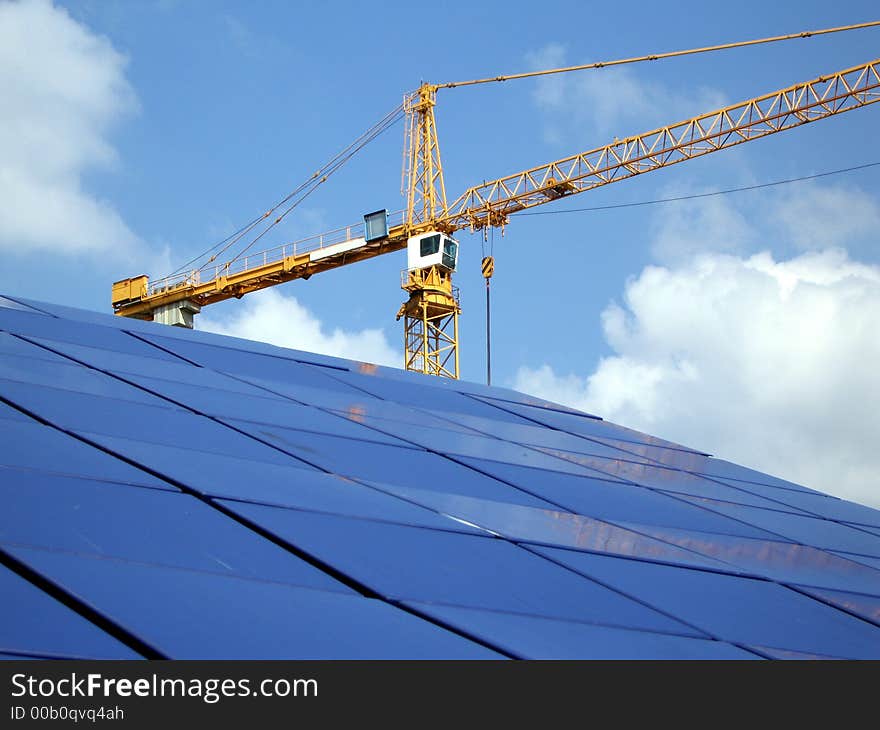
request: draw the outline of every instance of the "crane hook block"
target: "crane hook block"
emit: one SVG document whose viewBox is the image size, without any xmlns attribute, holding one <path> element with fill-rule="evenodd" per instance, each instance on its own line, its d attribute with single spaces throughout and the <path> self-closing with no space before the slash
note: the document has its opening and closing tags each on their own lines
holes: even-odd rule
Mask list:
<svg viewBox="0 0 880 730">
<path fill-rule="evenodd" d="M 491 278 L 494 272 L 494 257 L 490 256 L 487 256 L 482 259 L 481 266 L 482 274 L 486 280 Z"/>
</svg>

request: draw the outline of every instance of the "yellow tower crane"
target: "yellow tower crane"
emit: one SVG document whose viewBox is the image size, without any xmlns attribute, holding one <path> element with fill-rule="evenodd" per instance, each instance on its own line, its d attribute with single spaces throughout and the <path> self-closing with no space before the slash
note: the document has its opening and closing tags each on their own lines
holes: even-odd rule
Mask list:
<svg viewBox="0 0 880 730">
<path fill-rule="evenodd" d="M 458 326 L 459 302 L 452 278 L 457 262 L 458 244 L 452 236 L 458 230 L 478 231 L 506 225 L 513 213 L 871 104 L 880 100 L 880 59 L 815 78 L 691 118 L 469 188 L 451 203 L 447 202 L 434 111 L 438 89 L 615 65 L 880 25 L 880 21 L 857 25 L 588 65 L 444 84 L 424 84 L 405 98 L 401 109 L 406 117 L 404 172 L 405 209 L 399 217 L 380 211 L 366 215 L 362 223 L 217 264 L 212 260 L 202 267 L 151 282 L 145 274 L 113 283 L 112 302 L 115 314 L 192 327 L 193 316 L 203 306 L 296 279 L 308 279 L 314 274 L 407 248 L 407 269 L 403 272 L 401 286 L 409 295 L 396 316 L 405 320 L 405 369 L 454 379 L 459 375 Z M 306 195 L 338 167 L 340 157 L 298 190 Z M 383 128 L 396 119 L 394 111 L 372 130 Z M 270 219 L 276 206 L 256 221 Z M 290 208 L 273 220 L 278 224 Z"/>
</svg>

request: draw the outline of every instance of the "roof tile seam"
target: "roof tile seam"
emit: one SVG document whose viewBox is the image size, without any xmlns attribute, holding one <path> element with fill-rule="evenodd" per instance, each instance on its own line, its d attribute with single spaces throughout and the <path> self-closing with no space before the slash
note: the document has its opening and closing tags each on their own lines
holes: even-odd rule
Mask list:
<svg viewBox="0 0 880 730">
<path fill-rule="evenodd" d="M 577 570 L 571 566 L 533 549 L 526 545 L 519 545 L 525 550 L 585 579 L 593 582 L 615 593 L 643 606 L 676 622 L 689 627 L 701 635 L 710 637 L 718 641 L 727 641 L 717 635 L 682 618 L 651 604 L 647 601 Z"/>
<path fill-rule="evenodd" d="M 168 657 L 130 632 L 124 627 L 103 614 L 83 599 L 52 580 L 46 577 L 0 547 L 0 564 L 8 568 L 46 594 L 137 653 L 149 659 L 164 659 Z"/>
<path fill-rule="evenodd" d="M 801 588 L 801 584 L 805 588 L 812 587 L 805 584 L 785 583 L 781 583 L 784 587 L 830 608 L 849 615 L 856 619 L 876 628 L 880 628 L 880 619 L 874 620 L 863 615 L 857 613 L 843 605 L 837 604 L 820 596 L 815 595 Z M 821 590 L 835 590 L 820 586 L 814 587 Z M 873 596 L 870 594 L 861 594 L 869 597 L 880 598 L 880 596 Z"/>
</svg>

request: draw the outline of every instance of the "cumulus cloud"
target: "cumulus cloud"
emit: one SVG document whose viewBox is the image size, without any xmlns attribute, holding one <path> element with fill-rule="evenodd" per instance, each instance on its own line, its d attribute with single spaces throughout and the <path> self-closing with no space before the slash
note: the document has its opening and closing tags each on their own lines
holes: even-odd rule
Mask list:
<svg viewBox="0 0 880 730">
<path fill-rule="evenodd" d="M 774 199 L 775 218 L 782 234 L 788 238 L 799 248 L 812 249 L 841 246 L 852 240 L 868 236 L 876 240 L 876 232 L 880 227 L 880 204 L 876 199 L 854 185 L 846 184 L 822 185 L 813 182 L 799 185 L 796 190 L 782 190 Z"/>
<path fill-rule="evenodd" d="M 0 3 L 0 209 L 0 247 L 21 252 L 44 250 L 74 254 L 112 252 L 129 256 L 135 253 L 149 259 L 142 243 L 110 203 L 89 192 L 82 178 L 92 170 L 112 170 L 118 163 L 117 155 L 107 136 L 117 123 L 138 109 L 137 97 L 125 77 L 126 59 L 106 38 L 97 35 L 47 0 L 24 0 Z"/>
<path fill-rule="evenodd" d="M 560 142 L 571 136 L 583 139 L 585 128 L 597 136 L 596 143 L 610 142 L 613 135 L 622 136 L 648 131 L 651 127 L 677 122 L 690 116 L 724 106 L 727 102 L 719 91 L 706 87 L 696 87 L 683 92 L 660 83 L 642 80 L 632 68 L 615 67 L 570 74 L 551 75 L 539 79 L 534 95 L 535 104 L 547 115 L 545 136 L 549 142 Z M 527 54 L 527 62 L 532 69 L 557 68 L 574 64 L 567 60 L 565 46 L 554 43 Z"/>
<path fill-rule="evenodd" d="M 279 346 L 395 367 L 400 367 L 403 355 L 390 346 L 381 329 L 366 329 L 358 331 L 347 331 L 336 328 L 330 331 L 307 309 L 293 297 L 285 296 L 276 290 L 266 289 L 249 295 L 240 302 L 231 317 L 219 319 L 207 314 L 200 314 L 197 319 L 197 328 L 216 333 L 265 342 Z"/>
<path fill-rule="evenodd" d="M 614 355 L 602 359 L 592 374 L 558 374 L 548 365 L 518 370 L 515 388 L 595 413 L 604 417 L 839 496 L 880 507 L 880 389 L 877 378 L 880 349 L 876 323 L 880 318 L 880 267 L 853 262 L 843 250 L 831 249 L 777 261 L 768 251 L 745 257 L 710 252 L 674 267 L 649 266 L 626 285 L 623 305 L 610 304 L 602 315 L 602 328 Z"/>
</svg>

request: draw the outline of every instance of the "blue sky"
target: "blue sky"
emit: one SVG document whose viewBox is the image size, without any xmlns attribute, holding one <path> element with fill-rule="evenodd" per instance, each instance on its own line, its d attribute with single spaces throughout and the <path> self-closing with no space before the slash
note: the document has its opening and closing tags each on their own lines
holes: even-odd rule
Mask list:
<svg viewBox="0 0 880 730">
<path fill-rule="evenodd" d="M 6 141 L 0 148 L 0 245 L 4 252 L 0 292 L 108 312 L 111 281 L 143 272 L 158 278 L 266 209 L 401 101 L 422 80 L 442 82 L 687 48 L 877 19 L 875 2 L 740 3 L 729 8 L 701 2 L 611 4 L 557 1 L 549 10 L 528 2 L 358 3 L 125 1 L 34 2 L 0 4 L 0 36 L 6 34 L 4 98 L 21 99 L 16 112 L 0 110 Z M 809 471 L 795 457 L 851 427 L 867 447 L 878 434 L 875 422 L 852 424 L 853 409 L 841 406 L 860 382 L 870 389 L 876 349 L 850 321 L 878 304 L 880 166 L 814 181 L 689 202 L 580 213 L 522 216 L 494 235 L 493 380 L 595 410 L 611 418 L 791 476 L 828 484 L 876 482 L 878 464 L 870 460 L 843 478 L 840 465 L 852 461 L 852 435 L 823 469 Z M 472 184 L 533 166 L 879 56 L 880 28 L 583 74 L 440 91 L 436 116 L 450 199 Z M 199 317 L 207 328 L 365 359 L 396 361 L 401 347 L 399 271 L 406 266 L 403 252 L 285 285 L 270 295 L 215 305 Z M 543 212 L 641 201 L 762 183 L 877 162 L 880 104 L 539 208 Z M 357 221 L 368 210 L 400 208 L 401 125 L 379 138 L 265 239 L 266 247 Z M 485 378 L 481 239 L 463 233 L 458 279 L 462 297 L 462 372 L 471 381 Z M 722 312 L 714 323 L 693 320 L 707 306 Z M 799 387 L 781 394 L 778 369 Z M 650 318 L 671 300 L 673 311 L 662 323 Z M 813 300 L 788 297 L 791 279 Z M 719 358 L 718 350 L 741 338 L 743 345 Z M 29 177 L 25 193 L 15 188 L 24 169 Z M 856 402 L 872 404 L 874 396 L 858 391 Z M 810 306 L 826 314 L 803 319 Z M 706 344 L 725 326 L 719 344 Z M 803 421 L 826 423 L 803 431 Z"/>
</svg>

